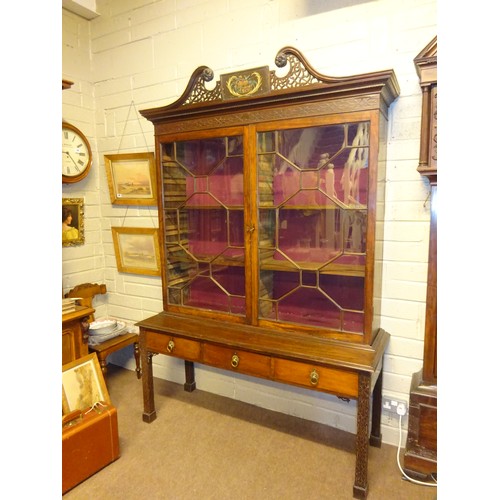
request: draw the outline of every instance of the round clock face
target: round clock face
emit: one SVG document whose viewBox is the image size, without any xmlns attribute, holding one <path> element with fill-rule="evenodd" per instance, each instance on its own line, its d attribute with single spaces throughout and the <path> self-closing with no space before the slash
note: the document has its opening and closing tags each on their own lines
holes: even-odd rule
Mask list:
<svg viewBox="0 0 500 500">
<path fill-rule="evenodd" d="M 70 183 L 79 181 L 87 175 L 90 169 L 92 157 L 91 151 L 89 143 L 84 134 L 71 124 L 63 122 L 62 125 L 62 181 Z"/>
</svg>

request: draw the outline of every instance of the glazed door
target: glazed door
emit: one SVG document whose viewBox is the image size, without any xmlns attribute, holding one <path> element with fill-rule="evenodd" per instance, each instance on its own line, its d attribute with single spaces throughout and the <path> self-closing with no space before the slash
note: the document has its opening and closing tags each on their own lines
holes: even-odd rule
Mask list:
<svg viewBox="0 0 500 500">
<path fill-rule="evenodd" d="M 369 120 L 293 128 L 268 127 L 257 134 L 259 287 L 258 314 L 260 324 L 270 326 L 277 324 L 302 325 L 312 333 L 320 329 L 330 329 L 362 335 L 364 327 L 367 212 L 369 191 L 370 125 Z"/>
<path fill-rule="evenodd" d="M 363 336 L 366 320 L 366 281 L 370 157 L 370 120 L 357 120 L 333 122 L 323 118 L 319 121 L 308 120 L 308 126 L 293 126 L 291 122 L 185 135 L 162 142 L 163 217 L 167 308 L 173 311 L 191 309 L 197 313 L 228 317 L 233 320 L 277 328 L 287 328 L 328 335 L 333 332 Z"/>
<path fill-rule="evenodd" d="M 244 159 L 243 132 L 239 131 L 219 132 L 203 138 L 186 138 L 161 143 L 162 159 L 163 205 L 166 293 L 167 307 L 172 310 L 189 308 L 234 316 L 244 317 L 246 313 L 245 282 L 244 202 L 243 189 Z"/>
</svg>

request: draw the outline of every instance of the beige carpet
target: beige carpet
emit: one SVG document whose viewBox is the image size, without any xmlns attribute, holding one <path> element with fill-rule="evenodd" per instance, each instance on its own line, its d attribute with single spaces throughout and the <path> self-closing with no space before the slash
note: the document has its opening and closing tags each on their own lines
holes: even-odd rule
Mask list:
<svg viewBox="0 0 500 500">
<path fill-rule="evenodd" d="M 107 384 L 112 403 L 117 407 L 121 454 L 120 458 L 65 494 L 64 500 L 158 499 L 243 500 L 292 500 L 351 499 L 355 464 L 355 436 L 323 425 L 274 412 L 198 390 L 186 393 L 180 385 L 155 378 L 155 396 L 157 419 L 149 424 L 142 422 L 142 382 L 136 379 L 134 372 L 110 365 Z M 369 448 L 369 499 L 433 500 L 437 498 L 437 488 L 416 485 L 402 479 L 396 461 L 397 448 L 383 444 L 381 448 Z"/>
</svg>

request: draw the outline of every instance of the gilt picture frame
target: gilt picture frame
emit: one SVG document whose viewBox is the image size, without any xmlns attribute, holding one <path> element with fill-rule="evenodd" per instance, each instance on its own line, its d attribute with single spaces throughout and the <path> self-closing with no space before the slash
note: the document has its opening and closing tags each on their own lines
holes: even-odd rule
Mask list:
<svg viewBox="0 0 500 500">
<path fill-rule="evenodd" d="M 64 247 L 84 244 L 85 239 L 84 234 L 84 198 L 62 198 L 62 246 Z"/>
<path fill-rule="evenodd" d="M 96 353 L 91 353 L 62 366 L 62 411 L 63 415 L 76 410 L 87 410 L 97 403 L 101 402 L 107 405 L 111 404 L 110 398 Z"/>
<path fill-rule="evenodd" d="M 157 228 L 112 227 L 112 233 L 118 272 L 155 276 L 160 276 L 160 259 L 159 232 Z"/>
<path fill-rule="evenodd" d="M 128 205 L 155 206 L 158 204 L 154 153 L 144 152 L 137 153 L 117 154 L 104 155 L 105 165 L 110 196 L 111 203 L 115 205 Z"/>
</svg>

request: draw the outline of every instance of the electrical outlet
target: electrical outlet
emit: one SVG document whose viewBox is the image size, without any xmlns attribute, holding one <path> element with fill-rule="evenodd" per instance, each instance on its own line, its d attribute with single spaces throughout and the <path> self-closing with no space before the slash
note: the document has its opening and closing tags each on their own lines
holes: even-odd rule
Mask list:
<svg viewBox="0 0 500 500">
<path fill-rule="evenodd" d="M 406 415 L 407 411 L 407 402 L 384 396 L 382 402 L 382 410 L 388 412 L 389 414 L 402 416 Z"/>
</svg>

